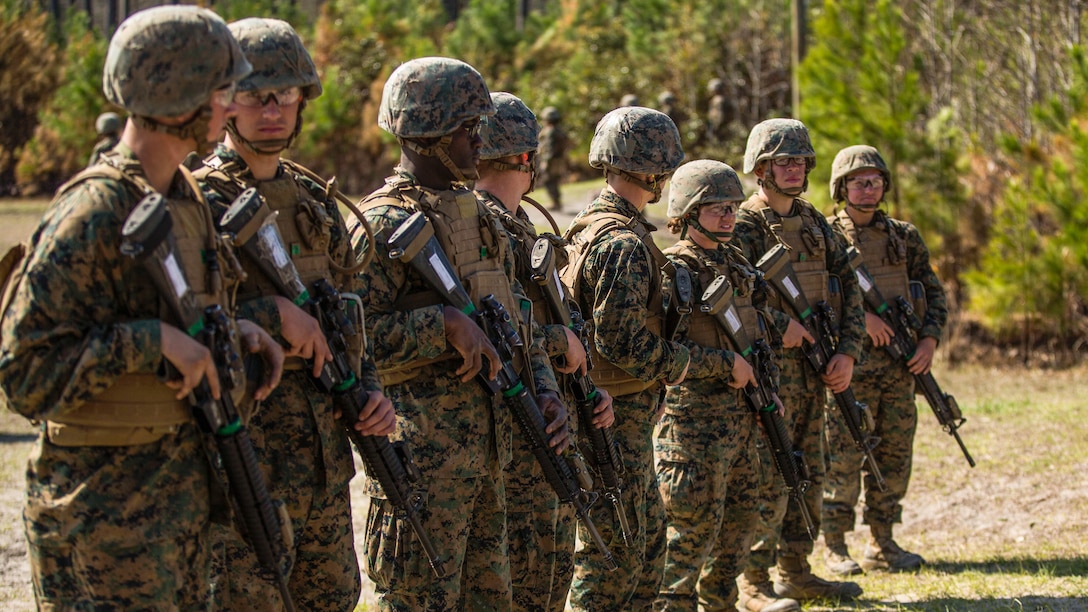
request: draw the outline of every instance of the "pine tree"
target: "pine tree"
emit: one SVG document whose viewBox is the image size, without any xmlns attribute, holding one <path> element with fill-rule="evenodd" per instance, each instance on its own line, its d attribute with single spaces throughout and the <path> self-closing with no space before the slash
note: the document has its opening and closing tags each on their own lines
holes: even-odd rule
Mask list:
<svg viewBox="0 0 1088 612">
<path fill-rule="evenodd" d="M 57 86 L 60 74 L 57 63 L 59 50 L 48 34 L 49 17 L 34 2 L 28 6 L 12 0 L 5 0 L 0 8 L 0 80 L 3 102 L 0 106 L 0 175 L 0 197 L 17 193 L 15 170 L 21 150 L 33 135 L 38 122 L 38 113 L 48 102 Z"/>
<path fill-rule="evenodd" d="M 911 66 L 908 45 L 902 25 L 902 13 L 891 0 L 828 0 L 813 24 L 813 44 L 801 66 L 800 77 L 802 96 L 800 119 L 806 123 L 817 151 L 817 168 L 813 173 L 814 184 L 823 184 L 830 175 L 831 161 L 839 149 L 856 144 L 869 144 L 880 150 L 895 178 L 899 178 L 904 165 L 911 162 L 918 149 L 918 113 L 924 106 L 925 99 L 919 86 L 919 75 Z M 901 214 L 899 181 L 894 180 L 888 198 L 896 216 Z"/>
<path fill-rule="evenodd" d="M 118 110 L 107 106 L 101 85 L 107 42 L 89 23 L 86 13 L 73 11 L 66 21 L 64 29 L 63 72 L 61 84 L 48 104 L 39 115 L 39 123 L 32 139 L 23 150 L 16 168 L 17 180 L 31 192 L 33 186 L 50 193 L 63 182 L 84 167 L 97 138 L 94 123 L 96 117 L 105 110 Z"/>
<path fill-rule="evenodd" d="M 1036 133 L 1047 134 L 1048 146 L 1036 142 L 1023 143 L 1012 137 L 1004 139 L 1006 153 L 1017 171 L 1008 182 L 1004 197 L 995 209 L 991 241 L 984 251 L 977 271 L 967 276 L 972 308 L 984 315 L 991 326 L 1009 336 L 1019 336 L 1026 359 L 1039 338 L 1057 339 L 1068 350 L 1088 336 L 1088 307 L 1085 300 L 1088 295 L 1088 209 L 1082 204 L 1088 189 L 1088 104 L 1084 101 L 1088 90 L 1088 62 L 1079 48 L 1073 52 L 1074 80 L 1066 94 L 1036 108 L 1033 117 Z"/>
</svg>

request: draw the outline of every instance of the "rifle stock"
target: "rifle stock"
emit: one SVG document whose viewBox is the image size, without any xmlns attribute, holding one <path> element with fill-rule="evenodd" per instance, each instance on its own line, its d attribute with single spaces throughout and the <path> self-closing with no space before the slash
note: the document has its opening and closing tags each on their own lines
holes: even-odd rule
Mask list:
<svg viewBox="0 0 1088 612">
<path fill-rule="evenodd" d="M 634 544 L 621 498 L 623 487 L 622 477 L 625 469 L 611 427 L 598 428 L 592 425 L 594 411 L 600 395 L 590 376 L 577 371 L 567 376 L 582 427 L 579 433 L 590 441 L 590 466 L 603 484 L 605 497 L 614 508 L 620 533 L 625 545 L 629 547 Z M 591 355 L 584 323 L 579 312 L 571 308 L 565 296 L 565 291 L 556 269 L 552 244 L 546 238 L 540 238 L 535 243 L 530 256 L 532 278 L 541 288 L 554 319 L 574 331 L 582 343 L 586 356 L 588 370 L 592 369 Z"/>
<path fill-rule="evenodd" d="M 346 338 L 362 331 L 356 330 L 346 312 L 343 296 L 325 279 L 315 281 L 312 294 L 304 285 L 284 245 L 275 222 L 276 212 L 269 211 L 253 190 L 252 198 L 244 199 L 240 196 L 219 222 L 220 228 L 235 237 L 236 242 L 282 295 L 311 314 L 320 324 L 334 358 L 323 365 L 320 377 L 312 379 L 318 389 L 331 396 L 340 415 L 340 421 L 363 461 L 367 473 L 376 480 L 398 516 L 408 522 L 428 557 L 429 564 L 437 577 L 442 578 L 447 575 L 444 565 L 419 516 L 425 501 L 424 493 L 415 487 L 421 478 L 409 449 L 402 441 L 393 443 L 385 436 L 364 435 L 353 428 L 361 412 L 365 408 L 369 395 L 357 377 L 348 357 Z"/>
<path fill-rule="evenodd" d="M 751 359 L 758 385 L 747 384 L 742 393 L 751 411 L 758 416 L 772 453 L 775 465 L 784 482 L 789 497 L 797 504 L 811 539 L 816 540 L 817 531 L 813 518 L 804 498 L 805 494 L 812 484 L 802 451 L 795 449 L 783 419 L 778 413 L 778 407 L 774 395 L 777 391 L 776 379 L 778 371 L 771 348 L 761 339 L 753 342 L 743 327 L 734 302 L 732 286 L 725 275 L 719 275 L 705 291 L 701 299 L 700 310 L 713 317 L 729 339 L 736 357 Z"/>
<path fill-rule="evenodd" d="M 764 275 L 816 342 L 806 342 L 801 350 L 815 373 L 823 375 L 837 349 L 836 331 L 833 310 L 824 300 L 813 306 L 808 302 L 795 275 L 786 250 L 782 245 L 774 245 L 755 265 Z M 857 450 L 863 454 L 870 472 L 882 492 L 888 488 L 872 453 L 880 438 L 866 434 L 864 423 L 872 421 L 867 406 L 858 402 L 850 387 L 840 392 L 833 392 L 833 396 Z"/>
<path fill-rule="evenodd" d="M 608 570 L 615 570 L 618 566 L 589 514 L 589 509 L 598 496 L 579 482 L 566 457 L 556 455 L 548 444 L 547 423 L 535 398 L 525 386 L 512 364 L 514 348 L 522 346 L 522 341 L 503 306 L 491 295 L 483 297 L 480 309 L 472 302 L 435 237 L 430 221 L 420 210 L 403 222 L 388 240 L 390 258 L 405 260 L 440 294 L 445 302 L 473 318 L 494 345 L 500 356 L 500 370 L 495 380 L 486 379 L 486 367 L 477 375 L 477 380 L 488 393 L 500 393 L 506 406 L 511 410 L 521 432 L 529 442 L 545 477 L 561 502 L 572 504 L 602 556 Z"/>
<path fill-rule="evenodd" d="M 913 339 L 914 331 L 921 328 L 921 323 L 906 296 L 897 296 L 893 304 L 889 304 L 879 290 L 864 264 L 859 250 L 851 245 L 848 249 L 850 263 L 855 272 L 867 306 L 894 330 L 892 341 L 884 347 L 887 353 L 905 366 L 914 356 L 917 346 Z M 954 438 L 971 468 L 977 464 L 968 451 L 958 431 L 966 421 L 954 397 L 942 391 L 931 371 L 923 374 L 912 374 L 943 430 Z"/>
</svg>

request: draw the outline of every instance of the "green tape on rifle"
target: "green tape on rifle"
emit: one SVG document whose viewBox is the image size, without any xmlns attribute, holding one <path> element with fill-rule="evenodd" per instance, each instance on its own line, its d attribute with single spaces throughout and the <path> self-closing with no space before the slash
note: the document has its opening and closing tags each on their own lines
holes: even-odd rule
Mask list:
<svg viewBox="0 0 1088 612">
<path fill-rule="evenodd" d="M 506 397 L 513 397 L 519 394 L 525 388 L 523 383 L 520 381 L 512 388 L 502 393 Z"/>
</svg>

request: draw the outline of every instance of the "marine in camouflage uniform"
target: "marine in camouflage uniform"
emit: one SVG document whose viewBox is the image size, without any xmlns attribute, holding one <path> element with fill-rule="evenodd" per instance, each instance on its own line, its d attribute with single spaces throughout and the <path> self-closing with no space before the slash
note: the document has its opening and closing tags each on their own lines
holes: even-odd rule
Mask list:
<svg viewBox="0 0 1088 612">
<path fill-rule="evenodd" d="M 891 184 L 891 175 L 880 153 L 872 146 L 858 145 L 841 149 L 833 163 L 830 187 L 832 198 L 846 206 L 828 220 L 860 253 L 881 294 L 889 301 L 900 296 L 911 300 L 908 282 L 921 284 L 925 297 L 916 353 L 906 367 L 884 350 L 894 332 L 877 314 L 866 312 L 867 337 L 864 346 L 866 359 L 856 368 L 853 389 L 858 400 L 868 406 L 876 427 L 872 433 L 881 440 L 872 452 L 888 489 L 882 492 L 874 483 L 838 412 L 833 410 L 827 424 L 829 470 L 824 492 L 822 525 L 828 549 L 828 564 L 833 572 L 844 574 L 860 573 L 864 569 L 916 570 L 925 562 L 921 556 L 901 549 L 892 537 L 892 524 L 901 522 L 902 500 L 907 491 L 912 465 L 913 443 L 917 422 L 913 373 L 923 374 L 929 371 L 935 349 L 948 316 L 945 293 L 929 262 L 929 252 L 917 229 L 910 223 L 890 218 L 879 206 Z M 850 556 L 843 536 L 855 526 L 855 507 L 864 483 L 863 523 L 868 524 L 872 537 L 859 566 Z"/>
<path fill-rule="evenodd" d="M 503 468 L 511 459 L 511 413 L 473 379 L 487 358 L 491 379 L 498 371 L 498 354 L 476 323 L 455 308 L 443 304 L 441 296 L 407 262 L 390 258 L 387 239 L 415 210 L 426 214 L 458 277 L 478 307 L 483 296 L 493 293 L 501 301 L 526 339 L 532 337 L 528 323 L 518 320 L 525 297 L 513 274 L 513 258 L 507 233 L 463 182 L 477 178 L 480 117 L 496 112 L 482 77 L 468 64 L 448 58 L 419 58 L 397 67 L 384 87 L 378 125 L 396 136 L 402 147 L 401 164 L 385 186 L 366 197 L 361 205 L 375 236 L 376 257 L 361 273 L 368 334 L 380 375 L 397 413 L 397 438 L 406 439 L 422 475 L 421 488 L 426 501 L 420 516 L 451 574 L 436 579 L 408 523 L 400 520 L 373 480 L 367 480 L 372 502 L 367 519 L 366 570 L 376 584 L 382 610 L 508 609 L 512 606 Z M 552 435 L 551 442 L 561 448 L 566 442 L 566 416 L 547 357 L 535 342 L 521 378 L 528 380 L 529 369 Z"/>
<path fill-rule="evenodd" d="M 658 109 L 669 116 L 677 126 L 678 130 L 683 129 L 687 122 L 687 115 L 678 104 L 675 95 L 670 91 L 663 91 L 657 96 Z"/>
<path fill-rule="evenodd" d="M 598 197 L 575 218 L 565 234 L 573 248 L 571 261 L 564 273 L 564 282 L 571 288 L 592 332 L 591 352 L 594 382 L 613 396 L 616 421 L 612 430 L 625 464 L 625 502 L 633 540 L 632 547 L 623 546 L 610 504 L 597 504 L 591 511 L 592 519 L 615 555 L 618 571 L 607 571 L 583 526 L 579 527 L 582 546 L 575 552 L 576 567 L 570 602 L 575 610 L 649 609 L 659 592 L 665 555 L 666 537 L 665 514 L 654 471 L 652 434 L 664 384 L 682 382 L 690 360 L 687 346 L 664 338 L 663 268 L 668 262 L 653 243 L 652 227 L 641 214 L 647 204 L 658 200 L 668 177 L 684 159 L 679 136 L 674 123 L 663 113 L 642 107 L 623 107 L 606 114 L 598 124 L 590 147 L 590 165 L 605 171 L 607 185 Z"/>
<path fill-rule="evenodd" d="M 93 149 L 87 165 L 92 166 L 96 164 L 100 159 L 102 154 L 113 149 L 119 141 L 121 131 L 124 126 L 124 121 L 117 113 L 111 112 L 101 113 L 96 120 L 96 131 L 100 138 Z"/>
<path fill-rule="evenodd" d="M 735 113 L 732 101 L 726 96 L 725 84 L 722 79 L 714 78 L 709 81 L 707 87 L 710 98 L 707 105 L 706 121 L 708 141 L 713 145 L 727 141 L 731 128 L 731 124 Z"/>
<path fill-rule="evenodd" d="M 793 119 L 770 119 L 753 127 L 746 145 L 744 170 L 757 176 L 760 188 L 740 207 L 734 237 L 749 261 L 756 262 L 777 243 L 790 247 L 789 256 L 806 298 L 812 305 L 828 298 L 828 275 L 838 276 L 842 289 L 842 308 L 837 314 L 839 341 L 837 351 L 823 376 L 814 372 L 799 348 L 782 351 L 779 395 L 786 408 L 786 419 L 794 446 L 807 456 L 812 486 L 805 495 L 812 517 L 819 521 L 824 473 L 820 460 L 826 397 L 825 385 L 837 392 L 849 387 L 854 362 L 860 357 L 864 328 L 860 289 L 849 266 L 844 244 L 820 213 L 799 196 L 807 189 L 809 171 L 815 166 L 815 157 L 805 125 Z M 855 583 L 827 581 L 812 574 L 807 558 L 814 548 L 799 510 L 779 486 L 765 492 L 768 501 L 763 514 L 763 524 L 741 582 L 742 604 L 751 609 L 765 609 L 775 595 L 797 599 L 825 597 L 856 598 L 862 591 Z M 768 569 L 777 552 L 778 577 L 770 592 Z M 787 308 L 774 293 L 769 305 L 783 311 Z M 762 453 L 762 461 L 770 466 L 770 451 Z"/>
<path fill-rule="evenodd" d="M 310 610 L 350 610 L 358 603 L 361 585 L 352 524 L 349 483 L 356 470 L 343 426 L 334 419 L 332 396 L 316 392 L 312 376 L 331 355 L 318 322 L 282 295 L 247 253 L 241 257 L 248 276 L 237 292 L 243 314 L 250 300 L 275 295 L 277 316 L 259 322 L 292 349 L 281 385 L 249 423 L 250 435 L 273 497 L 284 502 L 293 527 L 293 548 L 289 552 L 288 587 L 298 608 Z M 321 84 L 311 59 L 294 29 L 281 20 L 249 18 L 228 26 L 255 69 L 239 85 L 235 99 L 239 113 L 228 122 L 226 139 L 194 174 L 204 187 L 217 219 L 225 214 L 233 199 L 248 187 L 257 187 L 267 205 L 277 213 L 276 221 L 303 284 L 311 289 L 315 280 L 326 279 L 342 292 L 357 293 L 359 284 L 349 267 L 354 259 L 343 218 L 327 185 L 301 166 L 279 157 L 300 131 L 305 103 L 321 94 Z M 275 585 L 261 578 L 262 570 L 256 555 L 234 530 L 221 529 L 223 568 L 216 580 L 217 607 L 236 610 L 269 610 L 279 599 Z M 359 378 L 370 396 L 360 419 L 378 425 L 359 430 L 365 435 L 385 435 L 393 432 L 394 414 L 390 402 L 383 397 L 373 362 L 363 359 Z M 361 336 L 354 339 L 361 354 Z"/>
<path fill-rule="evenodd" d="M 539 162 L 539 177 L 548 194 L 552 210 L 562 210 L 560 186 L 566 172 L 566 155 L 571 141 L 561 125 L 561 112 L 554 107 L 546 107 L 541 114 L 543 126 L 539 134 L 539 142 L 537 158 Z"/>
<path fill-rule="evenodd" d="M 80 173 L 60 189 L 32 237 L 27 253 L 4 291 L 0 385 L 8 408 L 40 423 L 39 437 L 28 464 L 24 520 L 35 600 L 39 609 L 211 609 L 211 548 L 209 529 L 214 513 L 225 519 L 221 492 L 215 484 L 204 436 L 193 421 L 186 397 L 204 377 L 215 395 L 222 389 L 209 351 L 180 328 L 144 266 L 121 254 L 121 225 L 145 194 L 159 193 L 167 200 L 179 259 L 199 306 L 218 304 L 231 311 L 229 295 L 236 281 L 224 255 L 229 248 L 208 232 L 210 212 L 190 174 L 179 165 L 189 151 L 219 137 L 232 107 L 226 91 L 251 68 L 221 19 L 206 9 L 170 6 L 137 12 L 120 25 L 111 40 L 105 63 L 103 88 L 107 99 L 132 114 L 124 140 L 97 165 Z M 283 356 L 270 337 L 250 322 L 237 323 L 247 351 L 262 347 L 273 368 L 270 380 L 253 397 L 265 398 L 279 375 Z M 157 376 L 169 362 L 179 373 L 178 381 L 165 385 Z M 222 274 L 204 263 L 217 260 Z"/>
<path fill-rule="evenodd" d="M 532 278 L 530 256 L 538 237 L 535 227 L 520 204 L 521 199 L 532 187 L 535 180 L 535 158 L 540 127 L 532 111 L 517 97 L 505 92 L 490 94 L 497 114 L 482 118 L 480 136 L 483 141 L 478 168 L 480 177 L 476 184 L 477 194 L 510 234 L 517 278 L 532 302 L 532 314 L 543 335 L 543 347 L 558 372 L 569 373 L 585 368 L 586 356 L 579 337 L 555 318 L 541 288 Z M 522 436 L 515 436 L 511 461 L 504 470 L 507 498 L 507 522 L 514 609 L 562 611 L 565 607 L 574 569 L 574 551 L 576 532 L 576 515 L 572 505 L 560 503 L 554 490 L 547 481 L 528 441 Z M 608 423 L 611 419 L 610 399 L 604 392 L 598 406 L 598 420 Z M 563 241 L 553 234 L 545 234 L 559 249 Z M 569 406 L 574 399 L 566 392 L 563 399 Z"/>
<path fill-rule="evenodd" d="M 737 391 L 756 380 L 750 363 L 732 351 L 732 344 L 713 316 L 695 309 L 683 329 L 692 362 L 684 382 L 667 390 L 665 411 L 655 437 L 656 475 L 668 518 L 668 539 L 663 584 L 654 608 L 661 610 L 733 610 L 737 600 L 736 576 L 743 568 L 759 517 L 759 493 L 764 479 L 778 477 L 757 461 L 756 444 L 759 434 L 758 422 Z M 766 325 L 786 334 L 791 321 L 787 315 L 765 308 L 766 282 L 735 246 L 730 245 L 736 208 L 745 196 L 736 172 L 723 162 L 700 160 L 681 165 L 671 181 L 668 211 L 670 231 L 682 238 L 664 253 L 691 271 L 693 295 L 699 297 L 720 274 L 728 277 L 747 335 L 762 339 Z"/>
</svg>

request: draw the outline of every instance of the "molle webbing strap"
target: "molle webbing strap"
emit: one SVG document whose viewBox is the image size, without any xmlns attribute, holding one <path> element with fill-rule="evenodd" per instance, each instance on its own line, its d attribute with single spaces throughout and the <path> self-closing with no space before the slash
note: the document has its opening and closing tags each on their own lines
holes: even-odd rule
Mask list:
<svg viewBox="0 0 1088 612">
<path fill-rule="evenodd" d="M 710 285 L 717 276 L 723 272 L 714 262 L 705 257 L 700 248 L 688 239 L 681 240 L 664 252 L 682 259 L 694 273 L 698 281 L 698 286 L 704 289 Z M 712 316 L 702 312 L 698 307 L 694 307 L 689 317 L 686 337 L 704 347 L 719 349 L 728 349 L 730 345 L 728 338 Z M 699 300 L 700 296 L 693 296 L 693 300 Z"/>
<path fill-rule="evenodd" d="M 776 240 L 787 249 L 792 266 L 800 284 L 802 291 L 810 303 L 815 304 L 829 299 L 830 295 L 828 286 L 829 276 L 826 259 L 826 239 L 819 229 L 818 213 L 804 200 L 796 198 L 793 205 L 799 209 L 799 214 L 786 217 L 780 216 L 762 200 L 752 199 L 745 203 L 745 208 L 759 213 L 766 223 L 766 229 L 772 232 Z"/>
<path fill-rule="evenodd" d="M 175 399 L 176 391 L 168 387 L 154 374 L 124 374 L 114 384 L 70 412 L 50 419 L 58 423 L 78 425 L 104 425 L 136 427 L 166 426 L 189 422 L 191 418 L 186 402 Z"/>
<path fill-rule="evenodd" d="M 59 446 L 124 446 L 150 443 L 177 431 L 180 425 L 191 421 L 190 409 L 185 401 L 175 399 L 176 392 L 168 387 L 153 374 L 124 374 L 110 387 L 70 412 L 49 419 L 46 423 L 46 432 L 51 442 Z"/>
<path fill-rule="evenodd" d="M 863 262 L 881 295 L 890 302 L 901 296 L 910 299 L 909 283 L 910 283 L 905 255 L 900 259 L 899 249 L 905 247 L 905 239 L 897 235 L 894 228 L 886 217 L 879 226 L 857 227 L 847 213 L 843 212 L 835 217 L 835 222 L 849 243 L 861 252 Z M 896 244 L 897 237 L 900 242 Z"/>
</svg>

